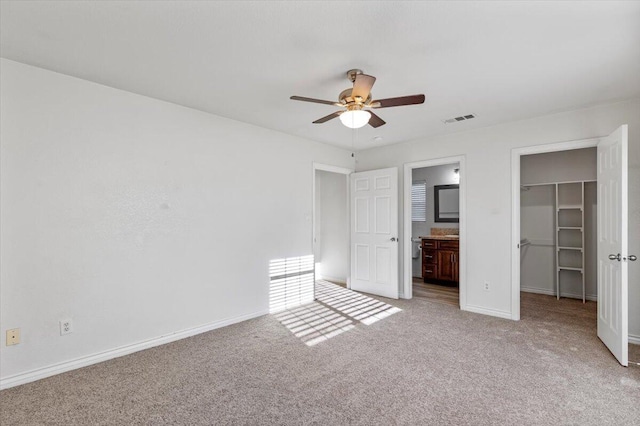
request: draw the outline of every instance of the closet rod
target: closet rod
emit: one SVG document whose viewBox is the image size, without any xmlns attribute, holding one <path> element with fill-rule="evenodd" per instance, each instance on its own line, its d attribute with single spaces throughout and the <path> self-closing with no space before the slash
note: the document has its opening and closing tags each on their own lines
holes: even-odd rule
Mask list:
<svg viewBox="0 0 640 426">
<path fill-rule="evenodd" d="M 567 181 L 555 182 L 539 183 L 525 184 L 521 184 L 521 187 L 543 186 L 550 185 L 562 184 L 581 183 L 586 183 L 597 182 L 597 180 L 582 180 L 578 181 Z"/>
</svg>

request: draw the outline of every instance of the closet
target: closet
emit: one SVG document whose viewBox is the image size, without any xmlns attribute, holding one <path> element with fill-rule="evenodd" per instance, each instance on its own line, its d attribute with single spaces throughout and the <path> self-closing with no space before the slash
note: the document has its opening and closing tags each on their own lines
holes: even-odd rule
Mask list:
<svg viewBox="0 0 640 426">
<path fill-rule="evenodd" d="M 596 155 L 595 148 L 522 156 L 521 161 L 521 291 L 551 295 L 557 298 L 566 297 L 579 299 L 584 302 L 597 299 L 596 214 L 597 203 L 596 168 Z"/>
</svg>

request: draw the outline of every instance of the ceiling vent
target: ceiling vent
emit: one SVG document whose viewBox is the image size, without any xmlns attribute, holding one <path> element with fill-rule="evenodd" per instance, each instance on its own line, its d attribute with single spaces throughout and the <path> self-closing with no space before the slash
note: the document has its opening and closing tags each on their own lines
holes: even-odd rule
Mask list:
<svg viewBox="0 0 640 426">
<path fill-rule="evenodd" d="M 476 115 L 474 114 L 470 114 L 466 115 L 460 116 L 457 117 L 444 120 L 441 120 L 446 124 L 453 123 L 463 121 L 472 119 L 476 117 Z"/>
</svg>

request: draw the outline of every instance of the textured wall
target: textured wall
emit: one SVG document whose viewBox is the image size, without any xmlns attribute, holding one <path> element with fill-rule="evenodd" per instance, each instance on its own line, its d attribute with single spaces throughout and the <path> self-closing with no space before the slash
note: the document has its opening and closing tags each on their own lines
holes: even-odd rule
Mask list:
<svg viewBox="0 0 640 426">
<path fill-rule="evenodd" d="M 268 309 L 269 260 L 311 254 L 313 161 L 353 168 L 351 153 L 310 141 L 2 59 L 1 86 L 1 318 L 2 329 L 21 327 L 22 343 L 12 347 L 0 345 L 3 378 L 220 321 L 260 314 Z M 71 335 L 59 336 L 58 320 L 72 317 L 75 329 Z"/>
</svg>

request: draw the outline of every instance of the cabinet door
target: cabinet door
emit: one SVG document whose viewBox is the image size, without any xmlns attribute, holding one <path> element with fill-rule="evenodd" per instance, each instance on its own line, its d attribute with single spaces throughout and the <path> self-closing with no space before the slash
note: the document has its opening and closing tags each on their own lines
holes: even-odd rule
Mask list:
<svg viewBox="0 0 640 426">
<path fill-rule="evenodd" d="M 442 280 L 451 281 L 455 281 L 456 279 L 455 267 L 454 258 L 457 254 L 457 251 L 445 250 L 438 250 L 438 279 Z"/>
</svg>

